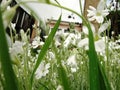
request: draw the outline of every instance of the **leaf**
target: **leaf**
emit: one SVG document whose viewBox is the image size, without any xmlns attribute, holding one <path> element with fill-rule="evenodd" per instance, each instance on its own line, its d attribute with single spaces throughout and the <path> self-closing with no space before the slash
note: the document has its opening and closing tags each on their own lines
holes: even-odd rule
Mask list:
<svg viewBox="0 0 120 90">
<path fill-rule="evenodd" d="M 17 3 L 21 5 L 23 5 L 27 3 L 32 3 L 30 2 L 35 3 L 37 2 L 38 3 L 50 4 L 52 2 L 49 0 L 16 0 Z"/>
<path fill-rule="evenodd" d="M 89 59 L 89 71 L 90 85 L 90 90 L 104 90 L 102 89 L 107 90 L 111 90 L 110 85 L 107 78 L 106 77 L 104 70 L 101 65 L 100 66 L 99 60 L 97 56 L 97 52 L 96 54 L 94 43 L 93 35 L 89 22 L 88 25 L 87 25 L 89 29 L 89 55 L 88 53 Z"/>
<path fill-rule="evenodd" d="M 53 40 L 55 34 L 58 29 L 61 19 L 61 16 L 60 16 L 57 22 L 54 27 L 51 31 L 51 32 L 45 42 L 45 43 L 42 48 L 39 54 L 36 64 L 31 77 L 31 85 L 32 85 L 34 74 L 36 71 L 39 65 L 44 57 L 46 53 L 49 48 L 50 45 Z"/>
<path fill-rule="evenodd" d="M 5 32 L 2 19 L 2 13 L 0 8 L 0 60 L 2 67 L 3 74 L 5 79 L 5 90 L 18 90 L 17 81 L 17 79 L 13 70 L 10 57 L 8 47 L 6 38 L 5 33 Z"/>
<path fill-rule="evenodd" d="M 60 64 L 60 66 L 58 68 L 58 73 L 63 86 L 64 90 L 71 90 L 69 83 L 69 81 L 67 80 L 69 80 L 67 76 L 67 74 L 64 67 Z"/>
<path fill-rule="evenodd" d="M 88 22 L 89 34 L 89 51 L 88 55 L 89 59 L 89 72 L 90 86 L 90 90 L 100 90 L 100 86 L 99 77 L 98 64 L 98 60 L 97 55 L 95 49 L 93 35 L 91 28 L 89 23 Z"/>
<path fill-rule="evenodd" d="M 100 83 L 103 83 L 101 84 L 100 84 L 102 89 L 103 90 L 103 89 L 106 90 L 111 90 L 111 87 L 107 77 L 103 68 L 100 63 L 99 61 L 99 72 L 101 72 L 100 75 Z M 101 78 L 102 78 L 102 79 L 101 80 Z"/>
<path fill-rule="evenodd" d="M 49 4 L 50 2 L 50 0 L 37 0 L 42 3 L 46 3 Z"/>
</svg>

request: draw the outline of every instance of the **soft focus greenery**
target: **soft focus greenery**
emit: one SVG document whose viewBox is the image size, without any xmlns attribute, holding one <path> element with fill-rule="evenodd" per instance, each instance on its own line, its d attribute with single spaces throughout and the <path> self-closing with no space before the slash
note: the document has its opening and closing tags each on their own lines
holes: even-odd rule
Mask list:
<svg viewBox="0 0 120 90">
<path fill-rule="evenodd" d="M 82 31 L 78 31 L 73 28 L 70 28 L 70 31 L 66 32 L 63 29 L 59 30 L 59 26 L 62 16 L 62 12 L 53 29 L 46 25 L 45 31 L 47 31 L 47 35 L 45 37 L 45 42 L 41 41 L 40 33 L 41 31 L 40 27 L 33 26 L 36 32 L 35 38 L 30 43 L 30 36 L 27 31 L 21 30 L 20 34 L 21 36 L 21 40 L 18 39 L 17 34 L 13 35 L 11 34 L 10 39 L 5 31 L 6 27 L 9 26 L 14 33 L 15 29 L 13 22 L 11 24 L 11 20 L 15 13 L 16 7 L 23 4 L 27 8 L 33 12 L 33 16 L 37 17 L 38 21 L 42 22 L 40 18 L 35 12 L 25 5 L 27 2 L 32 2 L 28 0 L 24 2 L 20 2 L 17 0 L 19 4 L 12 8 L 8 9 L 7 8 L 9 1 L 4 4 L 5 5 L 1 4 L 0 9 L 0 73 L 0 90 L 119 90 L 120 88 L 120 54 L 119 56 L 120 50 L 120 36 L 117 36 L 117 40 L 114 39 L 114 37 L 109 38 L 105 31 L 109 31 L 111 27 L 111 21 L 106 18 L 111 11 L 110 6 L 106 6 L 105 0 L 100 0 L 96 10 L 92 5 L 88 10 L 88 19 L 73 10 L 62 6 L 57 2 L 58 4 L 52 3 L 48 0 L 44 0 L 32 1 L 33 3 L 44 3 L 59 7 L 67 10 L 72 12 L 77 15 L 81 18 L 83 22 Z M 92 22 L 96 23 L 99 26 L 96 29 L 95 26 Z M 74 27 L 74 23 L 72 23 Z"/>
</svg>

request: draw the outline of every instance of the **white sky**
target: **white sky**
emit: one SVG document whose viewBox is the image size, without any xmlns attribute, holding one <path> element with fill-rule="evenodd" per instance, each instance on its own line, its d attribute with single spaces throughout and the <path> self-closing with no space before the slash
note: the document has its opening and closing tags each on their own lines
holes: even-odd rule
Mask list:
<svg viewBox="0 0 120 90">
<path fill-rule="evenodd" d="M 61 13 L 61 9 L 53 6 L 43 4 L 35 3 L 29 3 L 28 6 L 32 9 L 44 20 L 53 18 L 53 19 L 57 20 L 59 17 Z M 63 6 L 65 6 L 76 11 L 76 12 L 80 13 L 80 11 L 79 0 L 56 0 Z M 81 22 L 81 19 L 77 16 L 74 14 L 72 15 L 76 18 L 74 19 L 68 19 L 68 15 L 71 15 L 72 13 L 65 10 L 62 10 L 62 21 L 78 22 Z M 82 0 L 82 5 L 84 5 L 84 0 Z M 50 0 L 53 1 L 55 0 Z"/>
</svg>

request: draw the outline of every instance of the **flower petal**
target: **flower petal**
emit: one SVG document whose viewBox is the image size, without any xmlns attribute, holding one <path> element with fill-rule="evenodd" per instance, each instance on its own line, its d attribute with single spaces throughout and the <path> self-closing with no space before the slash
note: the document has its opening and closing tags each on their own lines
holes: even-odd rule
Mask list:
<svg viewBox="0 0 120 90">
<path fill-rule="evenodd" d="M 94 6 L 89 6 L 89 9 L 93 11 L 96 11 L 96 8 L 92 7 Z"/>
<path fill-rule="evenodd" d="M 111 24 L 110 19 L 109 21 L 101 25 L 98 31 L 98 35 L 99 34 L 105 31 L 106 29 L 107 31 L 107 29 L 110 25 Z"/>
<path fill-rule="evenodd" d="M 96 16 L 96 21 L 99 23 L 103 23 L 104 19 L 103 16 Z"/>
<path fill-rule="evenodd" d="M 83 47 L 87 45 L 88 45 L 88 38 L 84 38 L 86 39 L 82 39 L 80 42 L 79 41 L 77 46 L 79 47 Z"/>
<path fill-rule="evenodd" d="M 97 52 L 104 52 L 105 48 L 105 42 L 101 39 L 95 42 L 95 48 Z"/>
</svg>

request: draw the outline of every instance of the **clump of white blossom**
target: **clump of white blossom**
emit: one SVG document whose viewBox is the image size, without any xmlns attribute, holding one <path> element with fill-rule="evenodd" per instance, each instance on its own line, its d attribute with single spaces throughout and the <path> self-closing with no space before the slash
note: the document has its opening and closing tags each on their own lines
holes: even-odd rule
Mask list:
<svg viewBox="0 0 120 90">
<path fill-rule="evenodd" d="M 63 87 L 60 80 L 58 67 L 60 64 L 64 67 L 66 74 L 69 79 L 69 83 L 71 84 L 71 88 L 74 90 L 76 89 L 77 90 L 80 84 L 84 87 L 88 87 L 89 89 L 88 82 L 89 82 L 88 77 L 88 68 L 89 68 L 88 64 L 89 60 L 88 60 L 89 42 L 89 28 L 85 25 L 82 26 L 82 31 L 76 31 L 74 28 L 75 32 L 65 32 L 64 29 L 60 30 L 57 31 L 51 45 L 47 51 L 43 59 L 39 65 L 39 66 L 35 72 L 35 81 L 34 83 L 40 87 L 45 86 L 49 88 L 52 90 L 54 87 L 54 90 L 63 90 Z M 95 49 L 100 60 L 101 65 L 105 66 L 105 70 L 108 76 L 109 81 L 112 82 L 113 88 L 114 86 L 113 82 L 116 77 L 117 79 L 117 74 L 115 74 L 115 78 L 111 76 L 114 75 L 115 69 L 120 69 L 120 65 L 119 67 L 120 61 L 120 54 L 119 56 L 120 50 L 120 40 L 113 41 L 109 39 L 110 38 L 105 35 L 101 35 L 109 28 L 110 28 L 111 22 L 110 20 L 105 21 L 105 17 L 109 14 L 109 10 L 106 6 L 104 0 L 100 0 L 99 4 L 98 4 L 97 8 L 90 6 L 89 5 L 88 14 L 88 21 L 90 22 L 90 26 L 93 34 Z M 35 65 L 37 61 L 42 48 L 45 42 L 41 41 L 41 38 L 38 33 L 32 40 L 30 43 L 30 39 L 27 35 L 22 29 L 21 32 L 21 37 L 22 36 L 21 41 L 15 40 L 14 42 L 10 42 L 9 52 L 14 63 L 16 64 L 18 63 L 23 66 L 18 68 L 14 67 L 19 77 L 21 77 L 20 79 L 25 78 L 25 75 L 21 76 L 21 74 L 25 73 L 29 76 L 33 72 Z M 91 21 L 99 24 L 99 26 L 97 30 L 96 30 L 95 26 L 91 23 Z M 48 35 L 44 36 L 47 37 L 44 39 L 47 39 Z M 114 67 L 114 73 L 112 68 L 112 67 Z"/>
<path fill-rule="evenodd" d="M 44 61 L 42 62 L 41 62 L 36 72 L 35 71 L 35 75 L 36 79 L 40 79 L 40 78 L 44 77 L 49 73 L 50 63 L 47 63 L 47 65 Z"/>
</svg>

